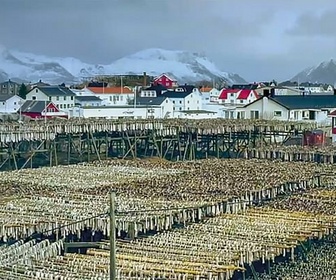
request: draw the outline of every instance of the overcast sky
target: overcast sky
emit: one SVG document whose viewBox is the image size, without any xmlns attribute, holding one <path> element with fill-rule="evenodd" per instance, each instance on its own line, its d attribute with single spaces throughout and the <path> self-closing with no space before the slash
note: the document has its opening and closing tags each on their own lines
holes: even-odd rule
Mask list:
<svg viewBox="0 0 336 280">
<path fill-rule="evenodd" d="M 90 63 L 109 63 L 124 56 L 146 48 L 161 48 L 173 50 L 186 50 L 194 52 L 204 52 L 222 70 L 237 73 L 249 81 L 277 79 L 282 80 L 289 79 L 304 68 L 332 58 L 336 58 L 336 0 L 330 0 L 283 0 L 279 1 L 267 0 L 98 0 L 1 0 L 0 13 L 0 44 L 10 49 L 52 56 L 72 56 Z"/>
</svg>

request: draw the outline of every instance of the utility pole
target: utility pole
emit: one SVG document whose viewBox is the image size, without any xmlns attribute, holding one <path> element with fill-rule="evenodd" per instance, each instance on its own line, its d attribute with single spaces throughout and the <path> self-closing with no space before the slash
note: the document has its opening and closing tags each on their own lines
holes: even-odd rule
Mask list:
<svg viewBox="0 0 336 280">
<path fill-rule="evenodd" d="M 111 190 L 110 197 L 110 213 L 109 217 L 110 219 L 110 280 L 116 280 L 116 240 L 115 221 L 115 192 Z"/>
</svg>

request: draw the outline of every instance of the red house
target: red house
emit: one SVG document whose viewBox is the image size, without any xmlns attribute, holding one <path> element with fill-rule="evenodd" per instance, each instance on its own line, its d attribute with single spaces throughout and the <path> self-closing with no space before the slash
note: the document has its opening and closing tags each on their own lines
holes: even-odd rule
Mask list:
<svg viewBox="0 0 336 280">
<path fill-rule="evenodd" d="M 178 87 L 177 80 L 166 74 L 161 74 L 161 75 L 153 79 L 153 85 L 161 85 L 169 89 Z"/>
<path fill-rule="evenodd" d="M 59 117 L 68 118 L 68 114 L 66 112 L 60 111 L 54 103 L 47 101 L 34 101 L 28 100 L 21 106 L 20 111 L 22 115 L 27 116 L 34 119 L 47 118 Z"/>
</svg>

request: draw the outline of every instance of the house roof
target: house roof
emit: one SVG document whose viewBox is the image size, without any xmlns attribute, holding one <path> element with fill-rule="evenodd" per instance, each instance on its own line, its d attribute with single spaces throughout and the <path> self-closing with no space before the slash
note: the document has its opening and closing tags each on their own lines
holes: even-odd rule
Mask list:
<svg viewBox="0 0 336 280">
<path fill-rule="evenodd" d="M 272 98 L 286 107 L 290 109 L 313 109 L 332 108 L 336 108 L 336 96 L 334 95 L 303 95 L 295 96 L 297 95 L 293 95 L 289 96 L 276 96 Z"/>
<path fill-rule="evenodd" d="M 102 101 L 99 97 L 90 95 L 86 96 L 76 96 L 75 99 L 76 100 L 80 102 L 90 101 L 94 101 L 99 102 L 97 101 Z"/>
<path fill-rule="evenodd" d="M 156 91 L 157 96 L 161 94 L 162 94 L 162 92 L 167 90 L 167 88 L 160 84 L 156 84 L 158 85 L 151 85 L 150 87 L 144 88 L 143 87 L 142 91 Z"/>
<path fill-rule="evenodd" d="M 25 103 L 21 106 L 21 110 L 22 112 L 31 113 L 42 113 L 45 108 L 51 103 L 49 101 L 48 103 L 45 101 L 33 101 L 27 100 L 29 101 L 25 101 Z"/>
<path fill-rule="evenodd" d="M 252 91 L 252 93 L 257 99 L 259 97 L 258 93 L 254 90 L 244 89 L 240 91 L 238 95 L 237 99 L 246 100 L 250 95 Z"/>
<path fill-rule="evenodd" d="M 167 98 L 166 96 L 159 96 L 157 97 L 152 97 L 154 98 L 146 97 L 138 97 L 136 100 L 136 104 L 139 105 L 150 105 L 148 106 L 155 105 L 153 106 L 157 105 L 157 106 L 162 104 Z"/>
<path fill-rule="evenodd" d="M 221 99 L 226 99 L 228 98 L 228 94 L 233 93 L 237 93 L 241 90 L 237 89 L 223 89 L 220 93 L 218 98 Z"/>
<path fill-rule="evenodd" d="M 336 95 L 290 95 L 286 96 L 282 96 L 268 97 L 269 99 L 290 110 L 297 109 L 315 109 L 332 108 L 336 108 Z M 246 107 L 258 101 L 263 98 L 260 98 L 255 101 L 245 106 Z"/>
<path fill-rule="evenodd" d="M 154 82 L 155 81 L 159 79 L 163 76 L 164 76 L 171 81 L 176 82 L 177 82 L 177 79 L 171 74 L 162 73 L 162 74 L 154 78 Z"/>
<path fill-rule="evenodd" d="M 185 92 L 189 93 L 193 92 L 193 91 L 196 87 L 192 85 L 188 85 L 186 84 L 181 86 L 177 87 L 179 88 L 182 88 Z"/>
<path fill-rule="evenodd" d="M 209 92 L 214 88 L 208 87 L 201 87 L 200 90 L 202 92 Z"/>
<path fill-rule="evenodd" d="M 163 95 L 164 96 L 170 98 L 182 98 L 182 99 L 186 97 L 190 94 L 192 93 L 190 92 L 183 92 L 185 91 L 179 92 L 174 90 L 174 91 L 169 90 L 169 91 L 164 92 Z"/>
<path fill-rule="evenodd" d="M 10 80 L 9 78 L 9 80 L 4 82 L 0 83 L 0 85 L 11 85 L 20 86 L 20 84 Z"/>
<path fill-rule="evenodd" d="M 65 87 L 59 86 L 38 86 L 34 88 L 30 91 L 37 89 L 36 88 L 43 92 L 45 95 L 50 96 L 75 96 L 75 93 L 74 93 L 69 89 Z"/>
<path fill-rule="evenodd" d="M 50 84 L 42 82 L 42 80 L 37 81 L 39 82 L 33 83 L 30 85 L 35 87 L 38 86 L 50 86 Z"/>
<path fill-rule="evenodd" d="M 2 94 L 0 94 L 0 102 L 4 102 L 13 97 L 14 96 L 16 95 Z"/>
<path fill-rule="evenodd" d="M 336 110 L 333 111 L 328 115 L 332 116 L 336 116 Z"/>
<path fill-rule="evenodd" d="M 133 94 L 133 91 L 131 90 L 127 87 L 88 87 L 86 88 L 96 94 Z"/>
</svg>

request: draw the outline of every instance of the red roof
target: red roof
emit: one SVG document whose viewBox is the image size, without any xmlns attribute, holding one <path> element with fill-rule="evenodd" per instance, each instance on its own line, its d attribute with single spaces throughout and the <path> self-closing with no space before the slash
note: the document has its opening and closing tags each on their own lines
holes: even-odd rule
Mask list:
<svg viewBox="0 0 336 280">
<path fill-rule="evenodd" d="M 252 91 L 253 96 L 254 95 L 257 99 L 259 97 L 258 93 L 254 90 L 245 89 L 241 90 L 237 98 L 238 99 L 242 99 L 246 100 L 250 95 Z"/>
<path fill-rule="evenodd" d="M 237 93 L 241 90 L 237 89 L 224 89 L 220 92 L 219 99 L 226 99 L 228 98 L 228 94 L 233 93 Z"/>
<path fill-rule="evenodd" d="M 331 112 L 330 111 L 329 116 L 336 116 L 336 110 L 335 110 Z"/>
</svg>

